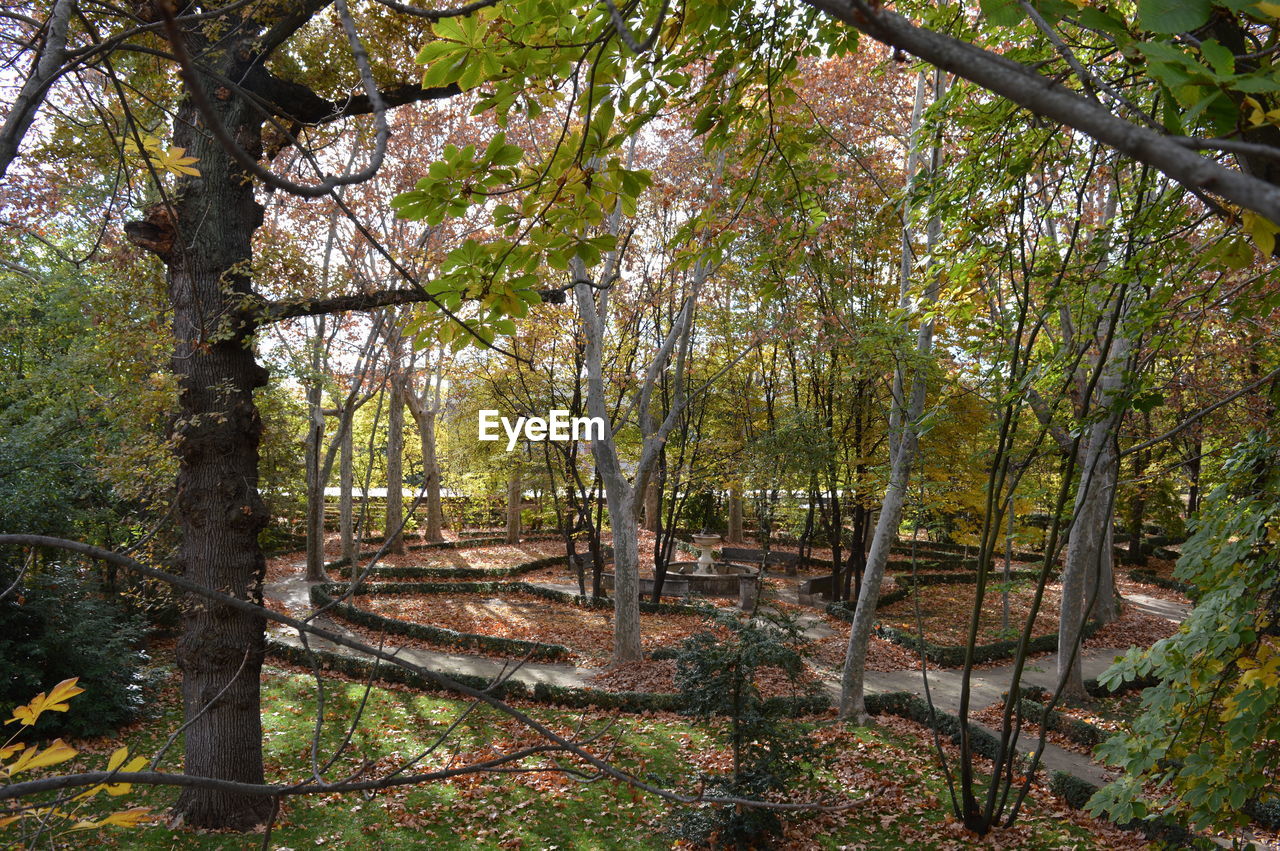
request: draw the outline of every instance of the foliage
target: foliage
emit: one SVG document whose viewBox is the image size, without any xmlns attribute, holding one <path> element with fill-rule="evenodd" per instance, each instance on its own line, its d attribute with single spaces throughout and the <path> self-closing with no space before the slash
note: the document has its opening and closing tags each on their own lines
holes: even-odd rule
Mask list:
<svg viewBox="0 0 1280 851">
<path fill-rule="evenodd" d="M 53 565 L 27 580 L 0 604 L 0 710 L 9 710 L 30 694 L 75 675 L 89 695 L 80 702 L 76 713 L 46 716 L 33 730 L 40 737 L 62 735 L 85 737 L 105 734 L 135 717 L 144 704 L 142 667 L 148 655 L 138 647 L 145 630 L 140 618 L 126 614 L 123 606 L 94 592 L 71 565 Z M 0 585 L 7 587 L 15 577 L 13 569 L 0 567 Z"/>
<path fill-rule="evenodd" d="M 1155 675 L 1161 682 L 1143 694 L 1143 710 L 1130 731 L 1110 739 L 1098 750 L 1103 759 L 1125 769 L 1125 777 L 1099 791 L 1089 808 L 1123 821 L 1156 812 L 1176 813 L 1197 825 L 1228 829 L 1247 823 L 1246 808 L 1261 798 L 1276 796 L 1274 766 L 1280 763 L 1280 645 L 1275 626 L 1280 575 L 1280 451 L 1260 433 L 1233 457 L 1228 481 L 1214 491 L 1178 563 L 1174 576 L 1196 588 L 1200 598 L 1178 634 L 1146 650 L 1132 649 L 1100 679 L 1105 684 L 1137 676 Z M 1153 796 L 1143 794 L 1146 783 L 1154 786 Z"/>
<path fill-rule="evenodd" d="M 110 797 L 129 794 L 132 784 L 125 782 L 97 784 L 70 799 L 73 806 L 60 805 L 22 810 L 14 815 L 0 816 L 0 830 L 5 831 L 4 838 L 12 841 L 21 832 L 24 843 L 36 846 L 44 840 L 59 838 L 68 834 L 109 826 L 135 827 L 148 815 L 149 807 L 135 807 L 94 818 L 80 812 L 85 803 L 105 791 Z M 77 755 L 78 751 L 60 738 L 42 748 L 19 741 L 19 736 L 37 724 L 45 712 L 69 713 L 68 701 L 87 691 L 77 685 L 80 678 L 74 677 L 59 682 L 46 693 L 41 692 L 27 704 L 15 707 L 12 715 L 4 724 L 20 724 L 0 748 L 0 775 L 6 785 L 23 773 L 64 763 Z M 106 771 L 138 772 L 146 766 L 147 760 L 140 756 L 129 759 L 129 748 L 123 745 L 113 751 L 106 765 Z M 77 711 L 87 709 L 83 702 L 78 702 Z"/>
<path fill-rule="evenodd" d="M 728 716 L 723 734 L 733 754 L 730 773 L 700 777 L 707 792 L 765 801 L 790 790 L 800 781 L 811 777 L 823 753 L 778 704 L 764 700 L 755 681 L 758 673 L 767 668 L 779 670 L 798 688 L 804 671 L 804 657 L 800 649 L 801 636 L 794 621 L 776 613 L 746 617 L 731 613 L 716 613 L 713 623 L 729 633 L 726 639 L 708 631 L 686 638 L 676 656 L 676 680 L 686 711 L 698 717 Z M 683 839 L 712 842 L 718 847 L 755 847 L 782 828 L 776 811 L 740 806 L 683 807 L 672 815 L 671 831 Z"/>
</svg>

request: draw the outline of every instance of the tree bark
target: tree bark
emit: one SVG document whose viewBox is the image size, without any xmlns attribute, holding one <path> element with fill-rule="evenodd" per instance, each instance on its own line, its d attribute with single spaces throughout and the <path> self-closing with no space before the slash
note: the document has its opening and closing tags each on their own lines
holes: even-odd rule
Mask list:
<svg viewBox="0 0 1280 851">
<path fill-rule="evenodd" d="M 313 582 L 327 581 L 324 569 L 324 484 L 321 473 L 321 457 L 325 431 L 321 374 L 324 364 L 323 356 L 325 320 L 321 316 L 311 344 L 311 371 L 307 387 L 306 399 L 309 425 L 305 446 L 307 505 L 306 540 L 306 580 Z"/>
<path fill-rule="evenodd" d="M 734 483 L 730 488 L 728 518 L 727 541 L 731 543 L 742 543 L 744 538 L 743 517 L 743 500 L 742 487 L 740 483 Z"/>
<path fill-rule="evenodd" d="M 660 498 L 661 494 L 659 482 L 655 479 L 650 479 L 645 489 L 644 510 L 644 529 L 656 533 L 660 527 Z"/>
<path fill-rule="evenodd" d="M 523 488 L 522 483 L 522 475 L 520 466 L 517 462 L 512 467 L 507 486 L 505 542 L 509 544 L 519 544 L 521 535 L 521 515 Z"/>
<path fill-rule="evenodd" d="M 171 205 L 163 202 L 148 209 L 146 222 L 126 225 L 128 238 L 161 257 L 167 266 L 174 339 L 173 369 L 177 377 L 179 414 L 172 428 L 179 466 L 174 507 L 181 534 L 176 566 L 189 580 L 260 604 L 265 563 L 257 536 L 270 520 L 257 489 L 261 422 L 252 393 L 267 382 L 268 372 L 255 361 L 252 318 L 242 309 L 251 296 L 252 238 L 264 215 L 251 184 L 214 139 L 197 128 L 203 125 L 189 99 L 183 99 L 174 126 L 174 142 L 199 159 L 201 176 L 179 180 Z M 257 784 L 264 782 L 259 680 L 264 648 L 265 619 L 188 594 L 183 611 L 183 632 L 176 649 L 186 722 L 184 770 L 187 774 Z M 190 826 L 247 830 L 269 818 L 271 802 L 263 797 L 188 787 L 180 793 L 175 808 Z M 239 98 L 214 102 L 222 119 L 249 153 L 261 153 L 260 118 Z"/>
<path fill-rule="evenodd" d="M 339 484 L 339 520 L 341 548 L 341 557 L 353 565 L 356 560 L 356 547 L 354 529 L 353 495 L 354 477 L 354 423 L 350 423 L 341 436 Z"/>
<path fill-rule="evenodd" d="M 443 540 L 442 528 L 443 522 L 440 469 L 439 465 L 436 427 L 437 421 L 438 401 L 434 403 L 425 400 L 431 392 L 430 388 L 420 396 L 411 389 L 405 397 L 418 429 L 422 450 L 426 512 L 426 518 L 423 530 L 423 539 L 428 542 L 439 542 Z"/>
<path fill-rule="evenodd" d="M 1112 540 L 1111 530 L 1114 512 L 1114 495 L 1119 469 L 1115 438 L 1124 414 L 1120 399 L 1131 344 L 1122 327 L 1127 309 L 1126 305 L 1121 311 L 1109 347 L 1101 356 L 1106 358 L 1097 389 L 1098 404 L 1110 410 L 1089 428 L 1075 500 L 1073 519 L 1062 576 L 1058 657 L 1058 679 L 1063 684 L 1062 697 L 1066 700 L 1084 700 L 1087 696 L 1083 682 L 1080 648 L 1084 623 L 1089 616 L 1106 624 L 1118 616 L 1114 587 Z"/>
<path fill-rule="evenodd" d="M 388 433 L 386 449 L 387 485 L 384 537 L 388 542 L 387 552 L 394 554 L 403 554 L 405 550 L 402 528 L 404 523 L 403 504 L 403 442 L 404 408 L 403 376 L 397 372 L 390 377 L 389 389 Z M 399 365 L 398 339 L 392 356 Z"/>
</svg>

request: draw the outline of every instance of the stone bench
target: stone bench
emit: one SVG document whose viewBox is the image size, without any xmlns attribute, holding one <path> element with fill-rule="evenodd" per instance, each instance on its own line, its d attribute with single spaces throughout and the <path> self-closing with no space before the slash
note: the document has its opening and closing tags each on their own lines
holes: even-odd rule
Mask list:
<svg viewBox="0 0 1280 851">
<path fill-rule="evenodd" d="M 822 602 L 829 602 L 833 599 L 832 588 L 832 576 L 828 574 L 807 579 L 800 583 L 797 588 L 798 602 L 803 605 L 817 605 Z"/>
<path fill-rule="evenodd" d="M 669 575 L 664 580 L 662 587 L 662 596 L 673 596 L 686 597 L 690 592 L 689 580 Z M 656 579 L 649 577 L 639 577 L 639 592 L 642 597 L 648 597 L 652 595 Z"/>
<path fill-rule="evenodd" d="M 782 566 L 787 575 L 796 575 L 800 556 L 796 553 L 778 552 L 768 552 L 767 560 L 764 551 L 757 549 L 727 547 L 722 549 L 720 558 L 722 562 L 744 565 L 758 568 L 762 565 L 771 566 Z"/>
</svg>

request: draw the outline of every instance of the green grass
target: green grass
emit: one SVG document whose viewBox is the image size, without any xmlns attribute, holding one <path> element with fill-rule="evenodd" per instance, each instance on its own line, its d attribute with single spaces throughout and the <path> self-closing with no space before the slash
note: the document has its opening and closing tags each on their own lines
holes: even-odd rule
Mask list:
<svg viewBox="0 0 1280 851">
<path fill-rule="evenodd" d="M 668 806 L 657 798 L 607 780 L 584 785 L 544 772 L 520 775 L 474 775 L 444 783 L 406 787 L 368 799 L 352 794 L 292 798 L 285 804 L 272 838 L 272 848 L 484 849 L 655 849 L 672 847 L 660 828 Z M 856 729 L 826 719 L 813 724 L 814 735 L 836 738 L 839 761 L 820 775 L 814 788 L 796 790 L 792 799 L 832 800 L 873 790 L 873 799 L 837 815 L 799 818 L 782 846 L 904 848 L 933 847 L 933 841 L 965 841 L 949 822 L 946 790 L 927 743 L 882 727 Z M 396 689 L 372 689 L 361 729 L 352 739 L 351 754 L 325 776 L 335 780 L 364 759 L 376 760 L 380 770 L 425 748 L 466 706 L 459 701 Z M 671 715 L 617 716 L 614 732 L 622 742 L 614 757 L 618 765 L 642 775 L 664 777 L 691 790 L 696 756 L 716 749 L 716 728 Z M 301 766 L 308 766 L 315 703 L 312 679 L 306 675 L 268 668 L 263 684 L 265 750 L 269 779 L 298 781 Z M 207 833 L 155 825 L 127 830 L 110 827 L 91 837 L 95 844 L 134 849 L 243 849 L 261 847 L 261 836 Z M 157 715 L 122 732 L 117 740 L 95 743 L 90 752 L 62 768 L 95 768 L 105 763 L 106 753 L 123 741 L 136 754 L 154 754 L 181 719 L 172 672 L 155 705 Z M 518 728 L 505 716 L 486 708 L 474 710 L 427 765 L 435 765 L 511 745 Z M 1104 847 L 1083 828 L 1052 818 L 1044 809 L 1032 805 L 1019 848 Z M 364 690 L 360 684 L 326 679 L 326 722 L 321 737 L 322 762 L 342 738 Z M 143 804 L 162 814 L 176 796 L 176 790 L 136 787 L 126 797 L 97 800 L 102 812 Z M 535 706 L 527 711 L 561 732 L 570 732 L 582 717 L 580 712 Z M 180 742 L 161 765 L 164 770 L 180 770 Z"/>
</svg>

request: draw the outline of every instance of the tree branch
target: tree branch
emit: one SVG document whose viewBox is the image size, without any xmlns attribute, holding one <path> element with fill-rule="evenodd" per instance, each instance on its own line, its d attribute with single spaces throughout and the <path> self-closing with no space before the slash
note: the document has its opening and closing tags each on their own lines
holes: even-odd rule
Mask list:
<svg viewBox="0 0 1280 851">
<path fill-rule="evenodd" d="M 809 5 L 890 46 L 906 51 L 938 67 L 953 73 L 1046 118 L 1058 121 L 1140 162 L 1153 166 L 1189 189 L 1207 192 L 1280 223 L 1280 187 L 1224 166 L 1211 159 L 1200 156 L 1169 137 L 1119 118 L 1100 104 L 1071 91 L 1016 62 L 969 43 L 938 32 L 915 26 L 902 16 L 882 8 L 874 8 L 861 0 L 804 0 Z"/>
<path fill-rule="evenodd" d="M 258 324 L 268 324 L 293 318 L 357 311 L 367 311 L 385 307 L 426 302 L 434 303 L 436 298 L 419 287 L 413 287 L 298 301 L 271 301 L 264 304 L 258 319 Z M 562 304 L 565 300 L 565 293 L 557 288 L 538 291 L 544 303 Z"/>
</svg>

